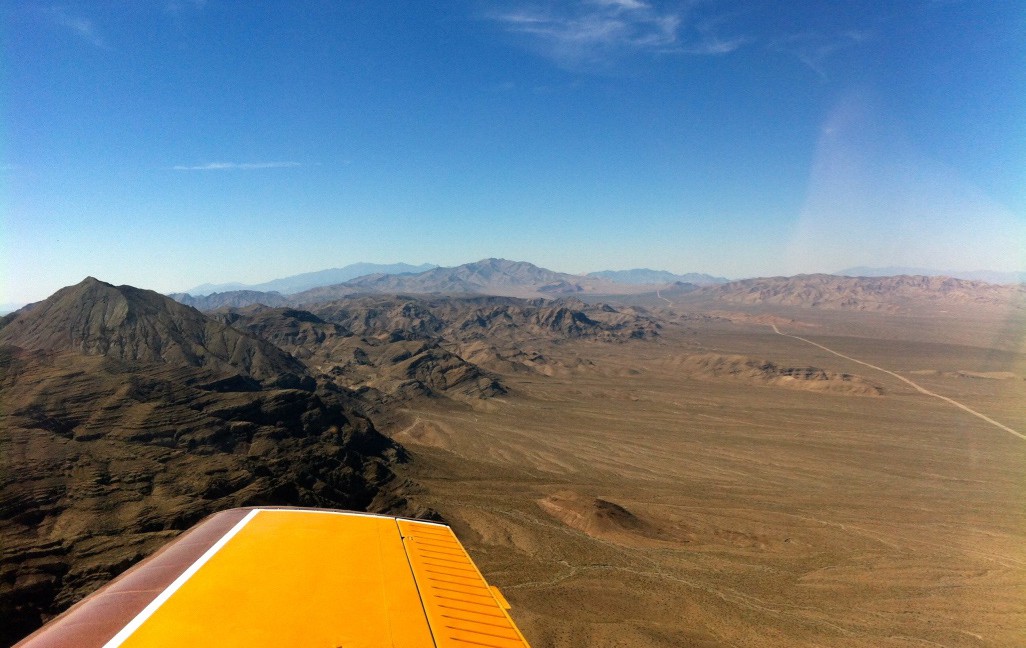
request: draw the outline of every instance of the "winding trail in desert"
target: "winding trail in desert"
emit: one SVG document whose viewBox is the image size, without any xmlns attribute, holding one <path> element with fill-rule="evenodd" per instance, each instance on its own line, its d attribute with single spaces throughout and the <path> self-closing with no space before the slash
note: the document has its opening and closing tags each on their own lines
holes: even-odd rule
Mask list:
<svg viewBox="0 0 1026 648">
<path fill-rule="evenodd" d="M 770 324 L 775 333 L 802 341 L 817 347 L 837 356 L 887 374 L 904 382 L 923 394 L 943 400 L 1007 432 L 1020 438 L 1026 440 L 1025 435 L 957 401 L 926 389 L 911 380 L 896 373 L 880 367 L 843 354 L 817 343 L 802 337 L 781 332 L 775 324 Z"/>
</svg>

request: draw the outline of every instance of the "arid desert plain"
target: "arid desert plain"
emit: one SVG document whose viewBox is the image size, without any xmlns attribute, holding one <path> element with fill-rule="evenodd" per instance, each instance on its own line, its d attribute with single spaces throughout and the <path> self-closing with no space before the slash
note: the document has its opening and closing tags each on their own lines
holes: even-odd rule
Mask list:
<svg viewBox="0 0 1026 648">
<path fill-rule="evenodd" d="M 666 317 L 683 317 L 654 341 L 545 345 L 543 372 L 502 375 L 511 393 L 463 407 L 422 405 L 407 408 L 387 428 L 414 455 L 407 475 L 421 486 L 415 498 L 441 513 L 466 543 L 484 572 L 507 593 L 519 625 L 535 646 L 1020 646 L 1026 636 L 1026 359 L 1022 311 L 959 309 L 906 314 L 756 307 L 691 317 L 667 302 Z M 1000 422 L 1016 435 L 886 373 L 773 330 L 777 329 L 898 375 Z M 851 379 L 796 380 L 759 369 L 765 361 L 780 367 L 816 367 Z"/>
</svg>

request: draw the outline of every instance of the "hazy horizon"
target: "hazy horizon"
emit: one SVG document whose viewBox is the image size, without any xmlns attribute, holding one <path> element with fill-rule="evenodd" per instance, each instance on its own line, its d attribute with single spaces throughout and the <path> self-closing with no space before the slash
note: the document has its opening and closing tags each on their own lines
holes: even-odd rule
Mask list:
<svg viewBox="0 0 1026 648">
<path fill-rule="evenodd" d="M 999 272 L 982 269 L 969 270 L 965 269 L 946 269 L 893 266 L 877 267 L 859 266 L 826 272 L 798 274 L 822 274 L 856 276 L 851 273 L 867 272 L 864 276 L 873 277 L 904 274 L 941 275 L 967 279 L 995 282 L 993 278 L 983 275 L 1015 275 L 1026 276 L 1026 271 Z M 274 277 L 261 281 L 252 283 L 232 282 L 205 282 L 194 287 L 168 290 L 160 290 L 150 286 L 130 284 L 136 287 L 155 291 L 164 294 L 189 294 L 196 296 L 222 291 L 209 289 L 223 286 L 223 291 L 244 290 L 263 290 L 259 285 L 277 280 L 319 273 L 317 271 L 309 271 L 286 277 Z M 41 301 L 53 294 L 49 293 L 33 300 L 21 302 L 0 302 L 0 316 L 12 312 L 30 303 Z M 607 268 L 580 273 L 567 273 L 579 276 L 586 276 L 589 272 L 620 271 L 664 271 L 658 268 L 638 267 L 634 268 Z M 752 275 L 754 276 L 726 277 L 728 281 L 793 275 Z M 89 274 L 66 285 L 74 285 L 89 276 L 117 286 L 119 282 L 111 282 L 100 276 Z M 337 267 L 319 269 L 323 271 L 342 269 Z M 465 265 L 481 260 L 475 260 L 456 265 Z M 362 261 L 346 265 L 363 265 Z M 711 275 L 711 273 L 693 272 L 692 274 L 702 274 Z M 456 267 L 434 265 L 436 268 Z M 683 275 L 690 274 L 685 272 L 673 274 Z M 428 262 L 420 265 L 433 265 Z M 204 290 L 195 291 L 196 287 Z M 509 261 L 526 261 L 521 259 Z M 64 287 L 60 286 L 54 292 Z M 553 268 L 542 268 L 548 270 Z"/>
<path fill-rule="evenodd" d="M 183 2 L 20 4 L 1 8 L 4 131 L 0 137 L 0 203 L 3 207 L 1 304 L 35 302 L 88 275 L 169 293 L 205 283 L 255 283 L 359 262 L 457 265 L 488 257 L 512 258 L 566 273 L 643 268 L 740 278 L 893 266 L 1023 271 L 1026 267 L 1026 213 L 1021 144 L 1026 134 L 1025 8 L 1002 3 L 870 2 L 812 8 L 749 1 L 701 3 L 625 0 L 538 3 L 465 0 L 447 4 L 367 3 L 254 6 L 195 0 Z"/>
</svg>

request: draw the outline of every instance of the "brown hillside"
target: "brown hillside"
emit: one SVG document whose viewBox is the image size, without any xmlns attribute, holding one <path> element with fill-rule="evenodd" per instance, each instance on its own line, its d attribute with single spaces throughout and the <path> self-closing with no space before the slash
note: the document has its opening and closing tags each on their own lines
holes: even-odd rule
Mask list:
<svg viewBox="0 0 1026 648">
<path fill-rule="evenodd" d="M 340 318 L 364 333 L 356 336 L 343 324 L 326 321 L 307 311 L 255 307 L 221 313 L 217 316 L 240 330 L 270 342 L 304 362 L 310 373 L 322 381 L 334 384 L 346 390 L 360 392 L 364 400 L 376 406 L 385 401 L 405 400 L 419 396 L 443 396 L 477 399 L 502 394 L 505 390 L 495 377 L 441 346 L 441 342 L 417 315 L 416 304 L 393 304 L 390 308 L 358 310 Z"/>
<path fill-rule="evenodd" d="M 235 506 L 269 504 L 354 508 L 381 507 L 397 501 L 383 492 L 400 449 L 375 431 L 354 402 L 337 390 L 316 390 L 303 364 L 269 343 L 253 338 L 156 293 L 106 284 L 90 278 L 15 316 L 0 332 L 0 582 L 0 644 L 13 642 L 138 560 L 208 513 Z"/>
<path fill-rule="evenodd" d="M 306 374 L 302 364 L 272 345 L 241 333 L 204 315 L 193 308 L 182 305 L 155 292 L 127 286 L 116 287 L 90 277 L 76 285 L 64 288 L 26 312 L 19 312 L 0 332 L 0 343 L 26 350 L 51 352 L 68 351 L 88 355 L 101 355 L 126 361 L 167 363 L 239 374 L 263 382 L 280 383 L 284 386 L 298 386 L 297 378 Z"/>
</svg>

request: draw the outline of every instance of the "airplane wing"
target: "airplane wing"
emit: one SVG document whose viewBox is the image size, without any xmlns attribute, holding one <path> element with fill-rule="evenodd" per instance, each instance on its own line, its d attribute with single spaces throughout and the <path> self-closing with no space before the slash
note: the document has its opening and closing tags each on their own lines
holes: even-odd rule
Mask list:
<svg viewBox="0 0 1026 648">
<path fill-rule="evenodd" d="M 351 512 L 289 508 L 244 508 L 225 511 L 212 515 L 18 644 L 17 648 L 72 646 L 80 648 L 127 648 L 165 646 L 208 646 L 361 648 L 382 647 L 474 647 L 519 648 L 529 646 L 509 615 L 509 606 L 496 588 L 489 586 L 449 527 L 438 523 Z"/>
</svg>

